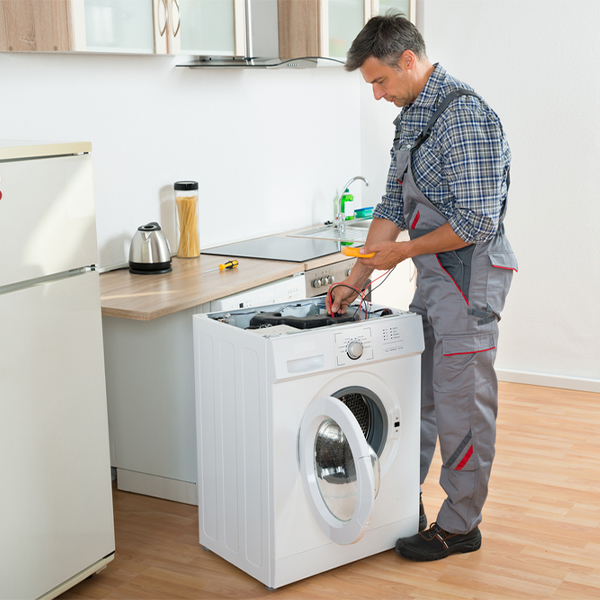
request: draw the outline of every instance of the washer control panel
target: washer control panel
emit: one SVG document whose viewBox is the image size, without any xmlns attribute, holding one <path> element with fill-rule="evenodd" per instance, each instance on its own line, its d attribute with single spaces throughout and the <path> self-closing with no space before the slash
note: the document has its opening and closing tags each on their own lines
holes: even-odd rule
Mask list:
<svg viewBox="0 0 600 600">
<path fill-rule="evenodd" d="M 380 319 L 371 322 L 367 321 L 362 327 L 355 324 L 339 331 L 334 334 L 334 347 L 336 366 L 346 366 L 378 359 L 383 359 L 403 354 L 405 350 L 405 342 L 402 324 L 395 320 Z"/>
<path fill-rule="evenodd" d="M 401 334 L 398 322 L 382 328 L 383 342 L 383 349 L 386 354 L 401 351 L 404 347 L 404 340 Z"/>
<path fill-rule="evenodd" d="M 353 364 L 360 359 L 367 361 L 373 359 L 372 329 L 369 325 L 361 328 L 354 326 L 350 330 L 342 331 L 335 334 L 335 346 L 336 362 L 337 366 L 344 366 Z"/>
</svg>

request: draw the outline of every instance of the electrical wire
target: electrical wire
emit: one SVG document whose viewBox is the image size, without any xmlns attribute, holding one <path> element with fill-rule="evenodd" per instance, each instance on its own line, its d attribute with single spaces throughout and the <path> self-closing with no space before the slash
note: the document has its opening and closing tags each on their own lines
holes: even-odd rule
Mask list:
<svg viewBox="0 0 600 600">
<path fill-rule="evenodd" d="M 358 319 L 360 322 L 360 313 L 363 303 L 365 304 L 365 319 L 369 319 L 369 302 L 366 297 L 369 290 L 372 292 L 380 287 L 384 283 L 395 268 L 395 265 L 394 267 L 368 283 L 362 290 L 348 284 L 342 283 L 334 283 L 328 287 L 327 296 L 331 307 L 332 303 L 332 298 L 331 293 L 333 288 L 338 287 L 345 287 L 354 291 L 359 295 L 360 299 L 357 309 L 354 314 L 358 313 Z M 376 286 L 372 288 L 373 284 L 381 279 L 384 279 Z"/>
</svg>

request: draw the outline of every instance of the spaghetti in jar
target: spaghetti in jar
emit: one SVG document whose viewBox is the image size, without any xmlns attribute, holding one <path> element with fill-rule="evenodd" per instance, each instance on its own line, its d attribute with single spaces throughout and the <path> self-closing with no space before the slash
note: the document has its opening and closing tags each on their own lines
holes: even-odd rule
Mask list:
<svg viewBox="0 0 600 600">
<path fill-rule="evenodd" d="M 177 181 L 174 185 L 176 204 L 178 217 L 179 239 L 177 254 L 178 257 L 189 258 L 200 256 L 198 225 L 198 183 L 195 181 Z"/>
</svg>

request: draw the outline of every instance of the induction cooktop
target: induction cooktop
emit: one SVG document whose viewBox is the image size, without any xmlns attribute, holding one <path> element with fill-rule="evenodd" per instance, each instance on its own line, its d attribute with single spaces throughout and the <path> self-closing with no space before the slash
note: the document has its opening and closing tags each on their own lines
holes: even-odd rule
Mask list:
<svg viewBox="0 0 600 600">
<path fill-rule="evenodd" d="M 226 256 L 237 258 L 250 258 L 297 262 L 302 262 L 340 252 L 341 245 L 338 241 L 277 236 L 266 237 L 253 239 L 212 248 L 200 251 L 202 254 Z"/>
</svg>

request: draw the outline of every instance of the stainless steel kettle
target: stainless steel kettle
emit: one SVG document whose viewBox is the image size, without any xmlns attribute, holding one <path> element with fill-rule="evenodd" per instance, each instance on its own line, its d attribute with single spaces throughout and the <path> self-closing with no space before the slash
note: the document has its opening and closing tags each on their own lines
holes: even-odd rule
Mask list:
<svg viewBox="0 0 600 600">
<path fill-rule="evenodd" d="M 129 256 L 129 260 L 130 272 L 137 274 L 150 274 L 165 273 L 172 270 L 172 263 L 169 243 L 160 226 L 157 222 L 151 222 L 147 224 L 140 226 L 134 235 L 131 242 Z"/>
</svg>

